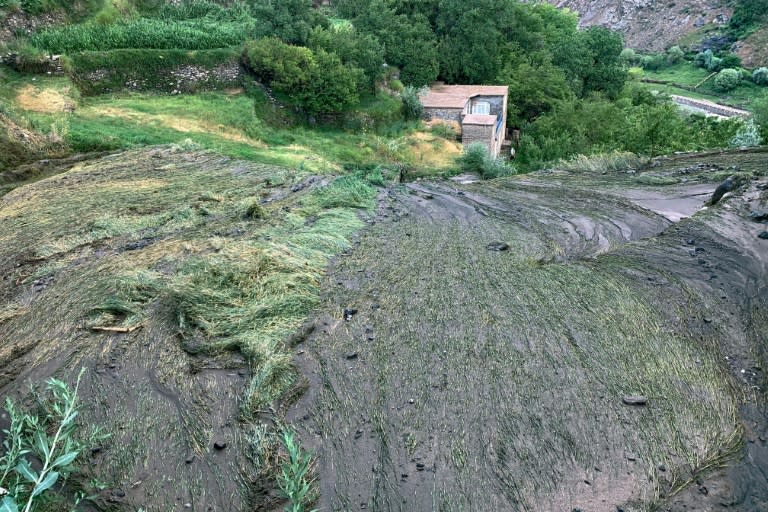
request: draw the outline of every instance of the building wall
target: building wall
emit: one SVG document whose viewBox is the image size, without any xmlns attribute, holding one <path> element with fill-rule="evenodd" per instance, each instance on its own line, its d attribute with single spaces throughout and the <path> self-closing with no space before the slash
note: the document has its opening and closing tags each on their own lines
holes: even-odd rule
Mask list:
<svg viewBox="0 0 768 512">
<path fill-rule="evenodd" d="M 425 121 L 430 121 L 434 119 L 440 119 L 448 121 L 454 121 L 461 124 L 463 109 L 439 108 L 424 108 L 423 117 Z"/>
<path fill-rule="evenodd" d="M 492 126 L 470 125 L 463 125 L 462 138 L 462 144 L 465 148 L 469 145 L 476 142 L 483 143 L 492 155 L 494 152 L 493 135 L 494 127 Z"/>
<path fill-rule="evenodd" d="M 504 114 L 504 97 L 500 96 L 472 96 L 472 102 L 486 102 L 490 104 L 490 115 L 494 115 L 499 116 Z"/>
</svg>

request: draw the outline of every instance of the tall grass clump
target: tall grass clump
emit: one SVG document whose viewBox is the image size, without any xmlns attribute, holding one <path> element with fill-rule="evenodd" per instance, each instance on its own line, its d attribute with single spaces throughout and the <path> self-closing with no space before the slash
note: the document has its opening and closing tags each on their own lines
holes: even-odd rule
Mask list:
<svg viewBox="0 0 768 512">
<path fill-rule="evenodd" d="M 69 53 L 83 51 L 100 51 L 131 48 L 136 49 L 180 49 L 199 50 L 230 47 L 241 44 L 248 36 L 252 28 L 252 22 L 226 22 L 206 19 L 177 21 L 148 18 L 139 18 L 110 24 L 101 24 L 93 23 L 52 28 L 36 33 L 30 38 L 30 42 L 36 47 L 51 53 Z"/>
<path fill-rule="evenodd" d="M 630 152 L 616 151 L 613 152 L 588 156 L 580 154 L 566 160 L 562 160 L 555 166 L 561 169 L 571 171 L 604 172 L 617 172 L 640 168 L 644 162 L 640 156 Z"/>
<path fill-rule="evenodd" d="M 337 179 L 330 185 L 318 191 L 313 200 L 322 208 L 365 208 L 370 207 L 375 196 L 375 190 L 359 176 L 344 176 Z"/>
<path fill-rule="evenodd" d="M 4 431 L 3 454 L 0 458 L 0 485 L 5 491 L 0 507 L 1 512 L 30 512 L 43 509 L 53 501 L 51 494 L 55 494 L 55 485 L 65 480 L 74 470 L 74 461 L 86 447 L 86 443 L 78 440 L 75 434 L 80 405 L 77 399 L 78 388 L 83 371 L 81 371 L 74 389 L 70 389 L 65 382 L 52 378 L 47 381 L 45 389 L 47 395 L 41 403 L 43 410 L 39 415 L 25 412 L 18 408 L 10 398 L 6 398 L 5 408 L 10 424 Z"/>
</svg>

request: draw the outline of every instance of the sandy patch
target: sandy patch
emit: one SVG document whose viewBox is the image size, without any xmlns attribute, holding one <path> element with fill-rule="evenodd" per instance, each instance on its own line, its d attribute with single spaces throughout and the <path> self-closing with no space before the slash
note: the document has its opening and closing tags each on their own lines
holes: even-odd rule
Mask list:
<svg viewBox="0 0 768 512">
<path fill-rule="evenodd" d="M 75 103 L 67 94 L 69 91 L 69 87 L 61 91 L 49 88 L 43 89 L 38 89 L 31 85 L 27 85 L 18 92 L 16 99 L 17 104 L 25 110 L 44 113 L 49 113 L 72 112 L 75 108 Z"/>
</svg>

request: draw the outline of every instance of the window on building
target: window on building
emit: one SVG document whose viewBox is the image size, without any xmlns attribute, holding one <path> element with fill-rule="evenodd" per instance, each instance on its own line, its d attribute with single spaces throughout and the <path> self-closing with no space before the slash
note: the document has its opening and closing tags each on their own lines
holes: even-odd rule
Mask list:
<svg viewBox="0 0 768 512">
<path fill-rule="evenodd" d="M 473 102 L 472 109 L 472 114 L 490 115 L 490 103 L 483 101 Z"/>
</svg>

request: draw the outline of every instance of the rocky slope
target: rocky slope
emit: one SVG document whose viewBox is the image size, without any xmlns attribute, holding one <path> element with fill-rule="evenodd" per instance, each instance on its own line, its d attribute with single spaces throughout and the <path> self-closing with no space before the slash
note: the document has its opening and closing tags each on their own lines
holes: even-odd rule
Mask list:
<svg viewBox="0 0 768 512">
<path fill-rule="evenodd" d="M 680 2 L 649 0 L 616 0 L 610 1 L 588 0 L 548 0 L 558 7 L 568 8 L 578 13 L 582 26 L 600 25 L 622 32 L 625 37 L 625 42 L 628 47 L 652 51 L 659 51 L 675 44 L 690 33 L 700 30 L 708 25 L 716 27 L 726 25 L 732 12 L 725 0 L 689 0 Z"/>
</svg>

